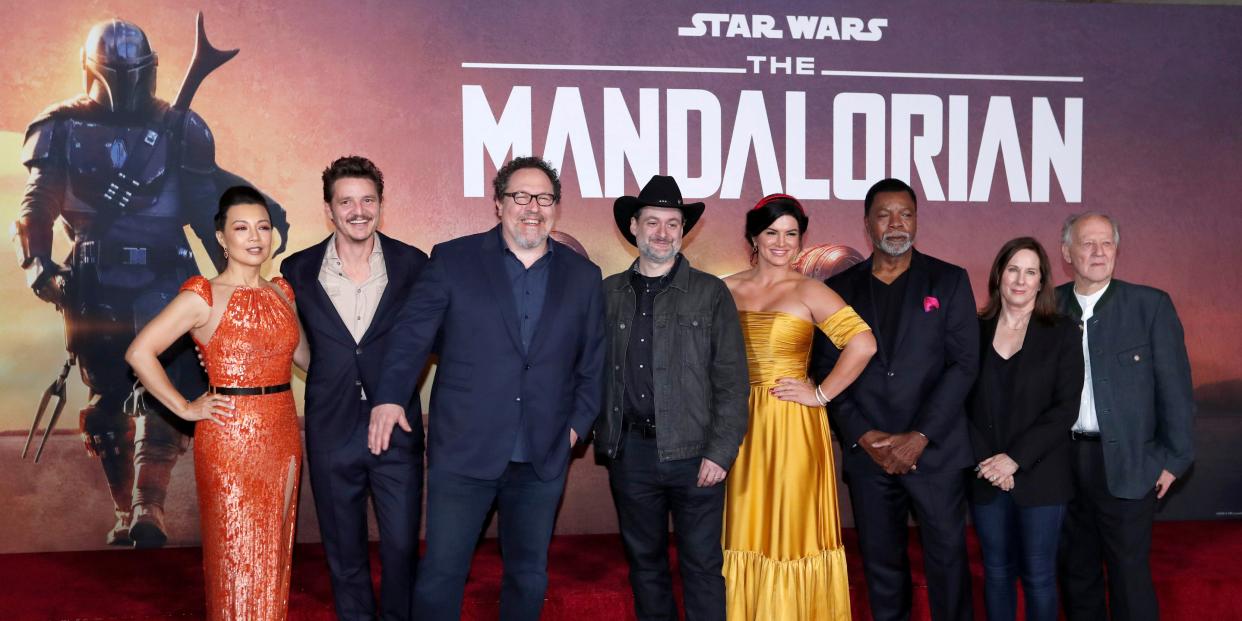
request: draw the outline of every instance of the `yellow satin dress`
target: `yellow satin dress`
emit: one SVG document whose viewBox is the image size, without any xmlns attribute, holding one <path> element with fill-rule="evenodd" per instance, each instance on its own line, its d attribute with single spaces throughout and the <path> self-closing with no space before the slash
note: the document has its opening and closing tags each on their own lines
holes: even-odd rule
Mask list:
<svg viewBox="0 0 1242 621">
<path fill-rule="evenodd" d="M 723 540 L 728 620 L 847 620 L 851 618 L 846 561 L 841 536 L 836 480 L 828 420 L 824 409 L 776 399 L 769 391 L 780 378 L 805 379 L 815 328 L 822 330 L 839 349 L 854 336 L 871 328 L 847 305 L 819 325 L 785 312 L 739 312 L 746 344 L 751 385 L 749 429 L 727 480 Z"/>
</svg>

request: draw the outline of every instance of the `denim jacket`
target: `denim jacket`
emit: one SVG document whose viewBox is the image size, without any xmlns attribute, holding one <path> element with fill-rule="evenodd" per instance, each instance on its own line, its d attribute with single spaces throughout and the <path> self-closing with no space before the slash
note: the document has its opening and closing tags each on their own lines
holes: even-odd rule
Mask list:
<svg viewBox="0 0 1242 621">
<path fill-rule="evenodd" d="M 654 307 L 654 400 L 659 461 L 705 457 L 725 469 L 730 469 L 746 432 L 748 421 L 749 381 L 746 352 L 738 314 L 730 292 L 721 279 L 693 268 L 683 256 L 668 287 L 656 296 Z M 615 458 L 623 448 L 623 409 L 625 405 L 624 363 L 637 299 L 629 276 L 632 268 L 604 279 L 606 315 L 606 359 L 603 410 L 594 427 L 596 453 L 605 460 Z"/>
</svg>

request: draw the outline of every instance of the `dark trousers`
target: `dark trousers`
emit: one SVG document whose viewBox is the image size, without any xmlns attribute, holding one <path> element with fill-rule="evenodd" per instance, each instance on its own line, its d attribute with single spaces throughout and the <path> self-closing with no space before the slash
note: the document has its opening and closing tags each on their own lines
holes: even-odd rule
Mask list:
<svg viewBox="0 0 1242 621">
<path fill-rule="evenodd" d="M 622 454 L 609 464 L 610 485 L 618 515 L 620 531 L 630 569 L 629 574 L 638 620 L 675 620 L 679 618 L 673 596 L 668 552 L 669 536 L 668 523 L 671 512 L 678 551 L 678 567 L 682 578 L 687 621 L 725 620 L 725 586 L 722 573 L 723 555 L 721 544 L 725 487 L 721 484 L 701 488 L 696 486 L 701 458 L 659 462 L 655 438 L 644 438 L 633 432 L 626 435 Z"/>
<path fill-rule="evenodd" d="M 1016 617 L 1017 591 L 1015 581 L 1021 579 L 1025 604 L 1025 618 L 1029 621 L 1056 621 L 1058 614 L 1056 572 L 1058 545 L 1066 508 L 1063 504 L 1024 507 L 1016 504 L 1009 493 L 998 493 L 989 503 L 971 505 L 972 514 L 981 549 L 984 568 L 984 596 L 988 621 L 1013 621 Z"/>
<path fill-rule="evenodd" d="M 1122 620 L 1157 619 L 1159 614 L 1149 563 L 1152 528 L 1155 510 L 1155 490 L 1139 500 L 1117 498 L 1108 491 L 1101 442 L 1076 440 L 1072 443 L 1075 498 L 1070 502 L 1062 536 L 1060 560 L 1060 576 L 1066 616 L 1069 621 L 1106 619 L 1111 608 L 1112 618 Z M 1105 600 L 1105 564 L 1107 568 L 1107 610 Z"/>
<path fill-rule="evenodd" d="M 969 570 L 965 541 L 966 505 L 964 491 L 964 471 L 956 469 L 937 473 L 913 472 L 901 476 L 885 474 L 862 449 L 854 448 L 847 452 L 845 474 L 850 493 L 873 619 L 885 621 L 910 619 L 912 586 L 908 553 L 908 518 L 912 509 L 918 523 L 923 550 L 931 616 L 935 621 L 954 620 L 969 621 L 972 617 Z"/>
<path fill-rule="evenodd" d="M 366 503 L 369 490 L 378 524 L 381 569 L 379 618 L 386 620 L 410 620 L 418 551 L 423 481 L 423 448 L 413 434 L 394 428 L 390 449 L 377 457 L 367 449 L 367 424 L 363 418 L 345 443 L 333 449 L 307 452 L 307 461 L 321 535 L 329 567 L 337 616 L 343 620 L 374 620 L 377 614 L 370 571 Z M 360 416 L 370 408 L 368 403 L 360 400 Z"/>
<path fill-rule="evenodd" d="M 540 480 L 529 463 L 511 462 L 500 478 L 492 480 L 474 478 L 445 471 L 432 465 L 428 471 L 427 546 L 418 577 L 415 593 L 415 615 L 421 621 L 460 619 L 463 595 L 473 556 L 485 519 L 495 501 L 498 506 L 499 535 L 503 564 L 503 574 L 500 601 L 500 620 L 536 620 L 540 617 L 547 585 L 547 553 L 565 480 L 565 471 L 552 480 Z"/>
</svg>

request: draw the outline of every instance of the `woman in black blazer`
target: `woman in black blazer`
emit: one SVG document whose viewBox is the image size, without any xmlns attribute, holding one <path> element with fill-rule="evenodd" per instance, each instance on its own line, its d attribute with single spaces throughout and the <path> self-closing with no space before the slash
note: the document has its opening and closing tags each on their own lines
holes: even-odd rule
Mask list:
<svg viewBox="0 0 1242 621">
<path fill-rule="evenodd" d="M 970 487 L 971 509 L 983 556 L 987 618 L 992 621 L 1016 618 L 1016 578 L 1021 577 L 1028 621 L 1057 619 L 1056 556 L 1061 526 L 1072 491 L 1069 449 L 1070 429 L 1077 417 L 1083 384 L 1084 368 L 1080 336 L 1075 323 L 1057 314 L 1048 256 L 1037 240 L 1025 236 L 1007 242 L 996 257 L 989 278 L 989 302 L 980 313 L 981 372 L 967 401 L 972 449 L 977 463 L 977 477 Z"/>
</svg>

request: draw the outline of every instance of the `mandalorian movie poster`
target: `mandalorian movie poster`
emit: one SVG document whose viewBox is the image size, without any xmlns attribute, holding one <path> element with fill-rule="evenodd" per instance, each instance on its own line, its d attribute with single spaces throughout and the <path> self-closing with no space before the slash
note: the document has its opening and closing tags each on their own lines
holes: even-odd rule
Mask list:
<svg viewBox="0 0 1242 621">
<path fill-rule="evenodd" d="M 1242 213 L 1235 206 L 1242 190 L 1242 75 L 1231 64 L 1242 52 L 1242 13 L 1225 7 L 1047 3 L 921 2 L 748 3 L 403 2 L 48 0 L 0 7 L 0 85 L 0 214 L 14 252 L 0 267 L 0 500 L 7 507 L 0 552 L 196 545 L 198 532 L 191 431 L 143 393 L 122 357 L 132 338 L 194 274 L 213 276 L 221 258 L 211 220 L 222 188 L 246 182 L 270 197 L 280 244 L 265 274 L 275 276 L 282 257 L 327 237 L 319 172 L 341 154 L 365 155 L 385 171 L 384 233 L 422 248 L 495 225 L 489 180 L 512 155 L 541 154 L 560 169 L 565 190 L 556 236 L 612 274 L 628 267 L 636 255 L 612 224 L 612 201 L 637 191 L 654 173 L 675 175 L 687 199 L 706 201 L 706 213 L 682 250 L 695 267 L 723 276 L 748 267 L 744 214 L 763 195 L 781 191 L 801 198 L 811 218 L 798 268 L 820 279 L 865 259 L 870 251 L 862 226 L 862 195 L 871 182 L 890 175 L 908 180 L 920 196 L 918 249 L 968 268 L 977 302 L 985 301 L 988 265 L 1005 240 L 1031 234 L 1051 252 L 1057 284 L 1070 279 L 1059 258 L 1060 224 L 1072 212 L 1107 211 L 1122 223 L 1118 277 L 1169 291 L 1185 327 L 1196 397 L 1196 466 L 1161 506 L 1157 519 L 1219 519 L 1242 515 L 1242 481 L 1232 456 L 1242 431 L 1242 273 Z M 615 532 L 603 471 L 588 458 L 574 460 L 558 525 L 560 532 Z M 161 360 L 186 397 L 206 389 L 193 344 L 185 340 Z M 302 510 L 298 539 L 318 540 L 314 511 Z"/>
<path fill-rule="evenodd" d="M 26 130 L 20 161 L 30 171 L 14 230 L 30 292 L 62 314 L 65 327 L 66 371 L 76 366 L 88 397 L 79 414 L 79 429 L 88 455 L 98 459 L 117 518 L 104 540 L 112 546 L 161 547 L 167 540 L 164 509 L 172 470 L 189 443 L 193 428 L 147 397 L 122 360 L 135 334 L 175 296 L 182 282 L 199 271 L 186 231 L 198 239 L 214 266 L 222 262 L 212 220 L 219 195 L 229 187 L 246 181 L 216 165 L 213 132 L 190 105 L 201 81 L 233 55 L 212 48 L 199 22 L 193 59 L 173 104 L 156 97 L 159 57 L 139 25 L 113 17 L 91 26 L 80 53 L 85 93 L 44 108 Z M 165 368 L 177 389 L 191 400 L 207 388 L 192 345 L 185 336 L 164 355 Z M 39 427 L 54 428 L 68 398 L 59 375 L 41 401 L 22 451 L 26 457 Z M 65 257 L 53 257 L 53 228 L 59 223 L 71 246 Z M 288 235 L 283 209 L 273 201 L 271 211 L 279 232 Z M 37 464 L 49 438 L 44 432 L 32 457 Z"/>
</svg>

